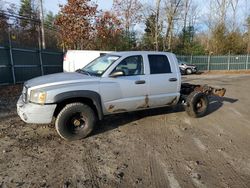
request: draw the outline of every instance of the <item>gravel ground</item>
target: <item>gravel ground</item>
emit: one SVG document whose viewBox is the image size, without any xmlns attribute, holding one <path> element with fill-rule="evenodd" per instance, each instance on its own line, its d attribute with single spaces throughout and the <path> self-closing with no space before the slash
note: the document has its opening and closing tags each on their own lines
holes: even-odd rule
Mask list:
<svg viewBox="0 0 250 188">
<path fill-rule="evenodd" d="M 11 187 L 110 187 L 162 187 L 181 188 L 197 187 L 201 188 L 220 187 L 250 187 L 250 104 L 249 92 L 250 94 L 250 75 L 193 75 L 182 78 L 186 81 L 224 87 L 227 89 L 226 97 L 222 98 L 211 97 L 209 112 L 207 116 L 198 119 L 190 118 L 181 107 L 160 109 L 130 113 L 107 117 L 100 123 L 92 135 L 85 139 L 73 142 L 66 142 L 57 135 L 53 125 L 42 125 L 26 124 L 22 122 L 16 113 L 15 105 L 22 86 L 0 87 L 0 188 Z"/>
</svg>

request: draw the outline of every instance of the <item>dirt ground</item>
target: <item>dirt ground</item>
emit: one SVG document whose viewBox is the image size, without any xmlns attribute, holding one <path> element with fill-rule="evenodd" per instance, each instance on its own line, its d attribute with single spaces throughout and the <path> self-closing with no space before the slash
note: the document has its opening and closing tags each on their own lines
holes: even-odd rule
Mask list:
<svg viewBox="0 0 250 188">
<path fill-rule="evenodd" d="M 20 92 L 21 86 L 0 88 L 0 188 L 11 187 L 100 187 L 160 187 L 181 188 L 197 187 L 201 188 L 222 187 L 250 187 L 250 84 L 250 75 L 193 75 L 182 78 L 183 80 L 195 83 L 201 83 L 225 87 L 227 91 L 226 96 L 221 99 L 214 97 L 210 97 L 210 106 L 208 115 L 198 119 L 190 118 L 181 107 L 160 109 L 126 114 L 109 117 L 102 121 L 91 136 L 83 140 L 72 142 L 66 142 L 59 137 L 52 125 L 29 125 L 22 122 L 16 114 L 15 103 Z"/>
</svg>

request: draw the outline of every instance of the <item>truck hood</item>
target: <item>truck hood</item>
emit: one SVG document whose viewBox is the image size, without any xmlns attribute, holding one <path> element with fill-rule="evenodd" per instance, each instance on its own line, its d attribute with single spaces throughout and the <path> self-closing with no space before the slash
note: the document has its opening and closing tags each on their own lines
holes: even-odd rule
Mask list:
<svg viewBox="0 0 250 188">
<path fill-rule="evenodd" d="M 74 72 L 70 72 L 72 73 L 62 73 L 52 74 L 31 79 L 24 83 L 25 86 L 29 88 L 34 88 L 32 89 L 47 87 L 51 86 L 68 84 L 93 81 L 99 81 L 100 78 L 86 75 Z"/>
</svg>

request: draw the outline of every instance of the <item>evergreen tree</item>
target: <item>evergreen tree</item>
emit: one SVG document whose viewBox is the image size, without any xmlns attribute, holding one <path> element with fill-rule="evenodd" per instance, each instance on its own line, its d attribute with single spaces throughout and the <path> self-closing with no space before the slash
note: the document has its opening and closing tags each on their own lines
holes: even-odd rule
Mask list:
<svg viewBox="0 0 250 188">
<path fill-rule="evenodd" d="M 152 14 L 146 19 L 145 25 L 146 27 L 144 31 L 145 31 L 145 33 L 143 37 L 143 48 L 147 50 L 154 50 L 154 45 L 155 29 L 156 15 Z"/>
<path fill-rule="evenodd" d="M 52 11 L 49 11 L 46 16 L 44 22 L 45 26 L 48 27 L 53 28 L 54 26 L 54 21 L 56 20 L 56 16 L 54 15 Z"/>
<path fill-rule="evenodd" d="M 21 18 L 20 20 L 19 18 L 20 32 L 20 33 L 17 40 L 19 44 L 17 45 L 20 47 L 27 47 L 38 48 L 39 34 L 39 26 L 40 24 L 38 18 L 38 13 L 35 11 L 34 6 L 34 0 L 21 0 L 20 5 L 21 3 L 21 6 L 18 13 Z"/>
<path fill-rule="evenodd" d="M 34 19 L 34 13 L 32 9 L 31 2 L 31 0 L 21 0 L 20 4 L 21 4 L 20 10 L 19 11 L 19 15 L 22 17 L 29 18 L 27 19 L 22 19 L 20 21 L 20 26 L 24 28 L 30 28 L 31 26 L 31 22 L 32 21 L 28 20 L 29 19 Z"/>
<path fill-rule="evenodd" d="M 225 54 L 229 52 L 226 49 L 226 44 L 227 36 L 226 38 L 227 32 L 227 30 L 225 24 L 218 24 L 214 29 L 212 33 L 212 53 L 215 54 Z"/>
<path fill-rule="evenodd" d="M 54 15 L 50 10 L 46 15 L 44 19 L 44 28 L 45 34 L 46 48 L 49 49 L 58 49 L 59 47 L 59 39 L 58 41 L 59 35 L 58 30 L 54 23 L 56 19 L 56 17 L 58 16 Z"/>
</svg>

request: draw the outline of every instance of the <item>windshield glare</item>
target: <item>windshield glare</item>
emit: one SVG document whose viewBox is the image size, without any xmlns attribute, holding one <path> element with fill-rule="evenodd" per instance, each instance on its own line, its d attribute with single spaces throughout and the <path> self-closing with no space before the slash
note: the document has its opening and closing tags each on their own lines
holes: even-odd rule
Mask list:
<svg viewBox="0 0 250 188">
<path fill-rule="evenodd" d="M 120 58 L 119 56 L 109 55 L 104 55 L 106 56 L 102 56 L 94 60 L 83 68 L 82 70 L 87 71 L 87 72 L 96 76 L 101 76 L 108 68 L 111 64 Z"/>
</svg>

